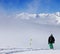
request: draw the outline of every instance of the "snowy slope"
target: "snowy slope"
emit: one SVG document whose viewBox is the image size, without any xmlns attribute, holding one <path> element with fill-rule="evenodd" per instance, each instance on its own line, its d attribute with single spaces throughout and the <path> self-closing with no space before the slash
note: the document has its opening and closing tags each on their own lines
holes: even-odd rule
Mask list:
<svg viewBox="0 0 60 54">
<path fill-rule="evenodd" d="M 18 48 L 6 48 L 4 49 L 0 49 L 0 54 L 59 54 L 60 52 L 60 50 L 56 50 L 54 49 L 55 50 L 51 50 L 45 49 L 46 50 L 38 49 L 32 49 L 26 48 L 28 49 Z"/>
<path fill-rule="evenodd" d="M 60 50 L 39 50 L 37 51 L 28 51 L 24 52 L 14 53 L 12 54 L 60 54 Z"/>
</svg>

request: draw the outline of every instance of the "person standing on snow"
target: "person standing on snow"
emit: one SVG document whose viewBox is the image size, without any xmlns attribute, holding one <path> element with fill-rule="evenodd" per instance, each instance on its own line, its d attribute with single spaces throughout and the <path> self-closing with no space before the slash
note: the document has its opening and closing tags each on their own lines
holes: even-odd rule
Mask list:
<svg viewBox="0 0 60 54">
<path fill-rule="evenodd" d="M 51 34 L 49 38 L 48 37 L 48 42 L 50 49 L 54 49 L 53 44 L 55 43 L 55 39 L 52 34 Z"/>
</svg>

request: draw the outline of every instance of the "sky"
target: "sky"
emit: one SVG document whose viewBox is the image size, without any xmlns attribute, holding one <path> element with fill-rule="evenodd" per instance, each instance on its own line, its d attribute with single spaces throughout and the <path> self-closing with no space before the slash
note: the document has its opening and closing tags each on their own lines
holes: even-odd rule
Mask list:
<svg viewBox="0 0 60 54">
<path fill-rule="evenodd" d="M 4 9 L 6 11 L 10 13 L 11 12 L 17 12 L 15 11 L 23 12 L 36 13 L 47 13 L 45 12 L 50 13 L 59 12 L 60 10 L 60 6 L 59 8 L 60 2 L 59 0 L 0 0 L 0 9 Z"/>
<path fill-rule="evenodd" d="M 59 45 L 60 38 L 59 40 L 60 36 L 60 32 L 59 34 L 60 30 L 60 9 L 59 4 L 60 6 L 60 1 L 58 0 L 0 0 L 0 48 L 9 47 L 28 48 L 38 48 L 45 49 L 49 49 L 48 44 L 48 38 L 52 32 L 52 34 L 53 34 L 56 40 L 55 45 L 55 49 L 60 49 L 60 43 Z M 32 46 L 30 46 L 30 40 L 32 37 Z"/>
</svg>

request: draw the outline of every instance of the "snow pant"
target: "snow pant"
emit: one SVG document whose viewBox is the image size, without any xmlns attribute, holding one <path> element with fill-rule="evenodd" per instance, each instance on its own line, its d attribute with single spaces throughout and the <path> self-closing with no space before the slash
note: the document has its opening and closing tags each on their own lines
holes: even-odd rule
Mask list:
<svg viewBox="0 0 60 54">
<path fill-rule="evenodd" d="M 53 43 L 49 43 L 50 50 L 51 49 L 55 48 L 53 47 Z"/>
</svg>

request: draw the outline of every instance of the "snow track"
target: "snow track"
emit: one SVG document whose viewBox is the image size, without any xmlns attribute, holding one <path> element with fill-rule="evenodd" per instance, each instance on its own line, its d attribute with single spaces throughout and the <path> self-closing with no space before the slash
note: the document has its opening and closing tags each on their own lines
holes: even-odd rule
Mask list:
<svg viewBox="0 0 60 54">
<path fill-rule="evenodd" d="M 60 50 L 51 50 L 45 49 L 47 50 L 36 49 L 32 49 L 26 48 L 28 49 L 16 48 L 9 48 L 11 49 L 8 48 L 6 49 L 0 49 L 0 54 L 60 54 Z"/>
</svg>

